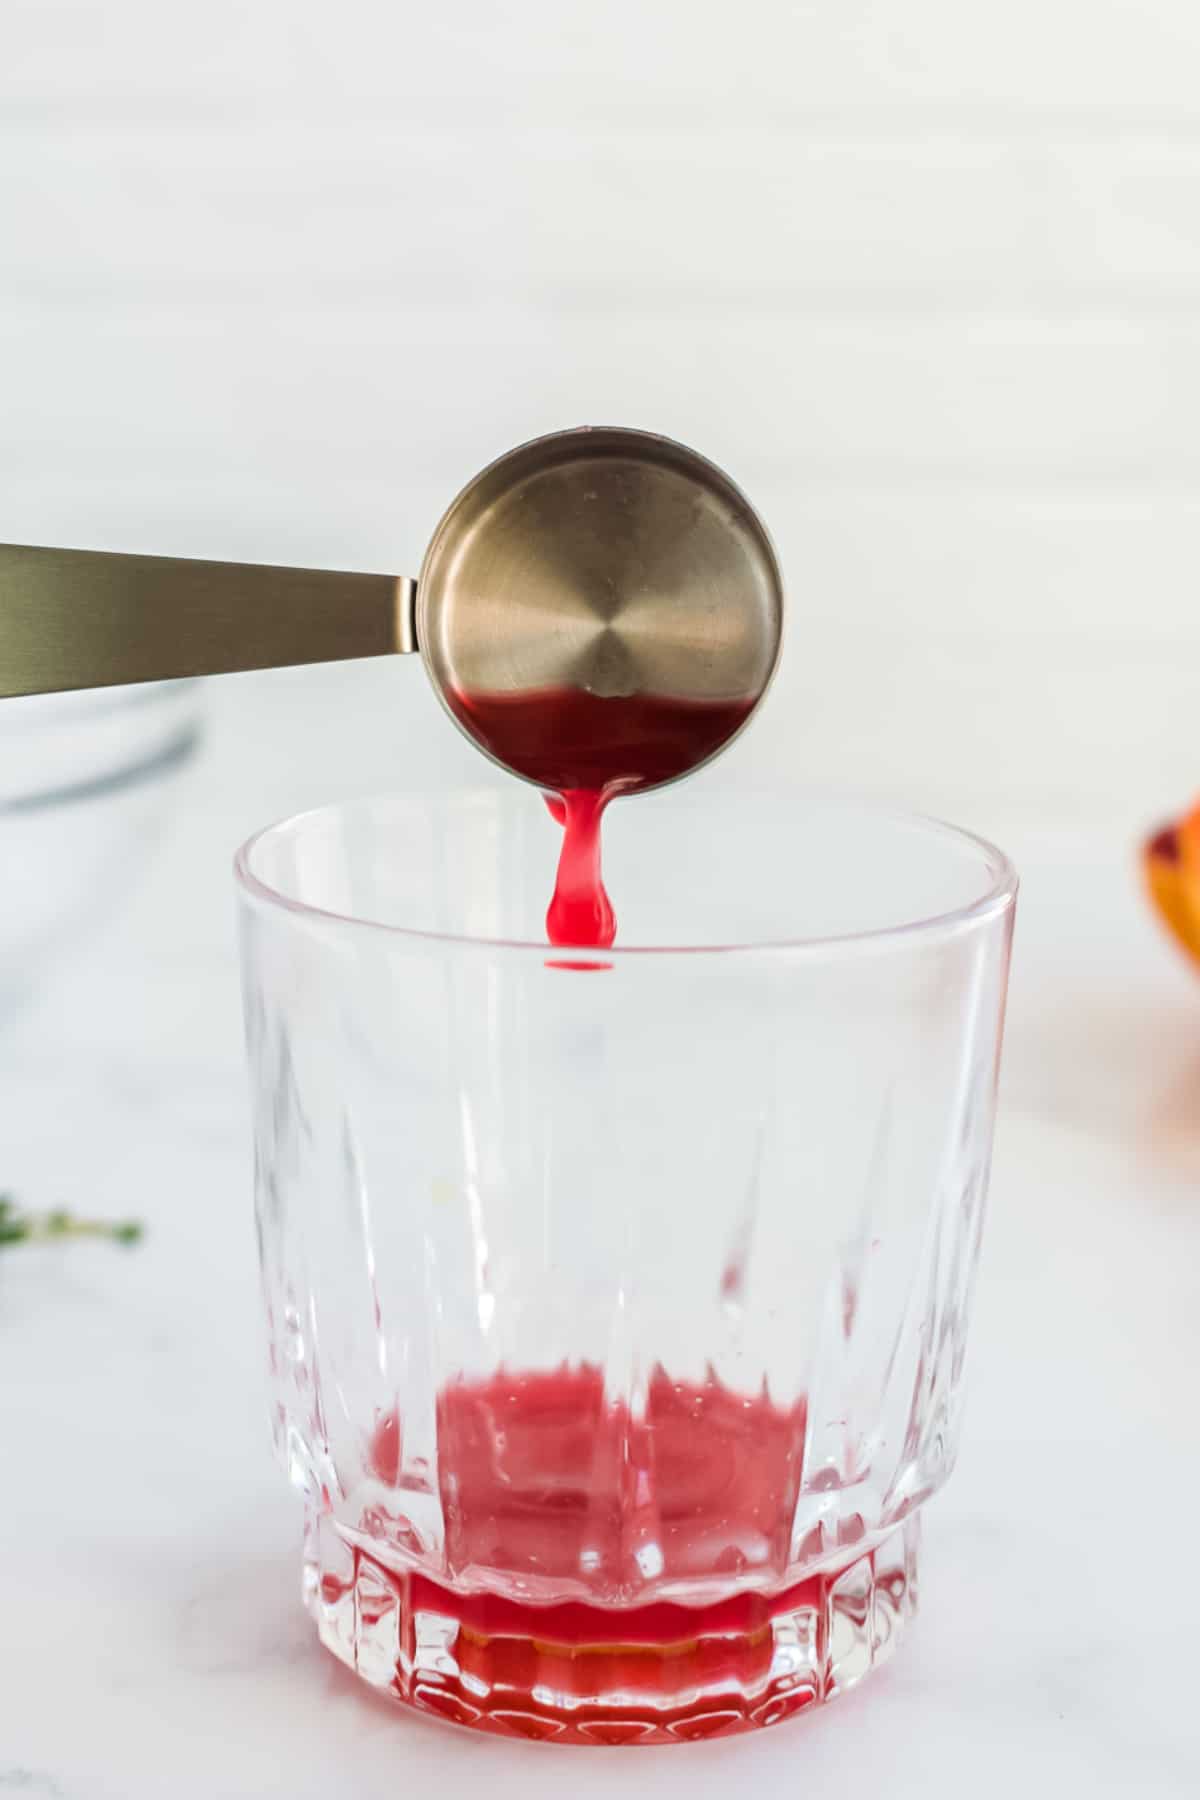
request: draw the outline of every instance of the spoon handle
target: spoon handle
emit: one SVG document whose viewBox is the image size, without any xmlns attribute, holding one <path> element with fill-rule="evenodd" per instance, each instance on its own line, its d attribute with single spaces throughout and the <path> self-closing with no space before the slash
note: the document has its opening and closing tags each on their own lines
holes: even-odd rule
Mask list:
<svg viewBox="0 0 1200 1800">
<path fill-rule="evenodd" d="M 410 578 L 52 548 L 0 545 L 0 697 L 416 651 L 415 584 Z"/>
</svg>

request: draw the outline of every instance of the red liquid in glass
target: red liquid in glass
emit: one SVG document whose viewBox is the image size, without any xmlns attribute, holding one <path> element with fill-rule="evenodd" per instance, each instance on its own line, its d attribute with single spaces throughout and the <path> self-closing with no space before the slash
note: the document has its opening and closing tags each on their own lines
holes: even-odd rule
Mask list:
<svg viewBox="0 0 1200 1800">
<path fill-rule="evenodd" d="M 407 1696 L 461 1721 L 536 1735 L 561 1735 L 564 1706 L 585 1738 L 645 1736 L 628 1718 L 640 1701 L 665 1703 L 675 1737 L 754 1721 L 729 1714 L 729 1697 L 763 1699 L 774 1648 L 771 1619 L 815 1597 L 821 1577 L 772 1594 L 735 1589 L 739 1575 L 787 1564 L 790 1523 L 799 1486 L 805 1423 L 805 1403 L 779 1408 L 765 1396 L 741 1397 L 717 1383 L 675 1383 L 655 1370 L 636 1419 L 625 1401 L 606 1398 L 600 1369 L 587 1366 L 448 1385 L 438 1400 L 439 1468 L 448 1565 L 456 1572 L 453 1588 L 422 1574 L 398 1575 L 411 1611 L 452 1623 L 458 1680 Z M 393 1415 L 377 1425 L 370 1456 L 374 1475 L 391 1485 L 399 1474 L 402 1425 Z M 710 1583 L 715 1577 L 734 1591 L 706 1606 L 643 1598 L 661 1580 Z M 483 1571 L 503 1571 L 503 1595 L 480 1585 Z M 522 1590 L 566 1593 L 554 1601 L 519 1597 Z M 670 1707 L 673 1695 L 692 1689 L 692 1700 Z M 536 1693 L 553 1693 L 555 1704 L 540 1705 Z"/>
<path fill-rule="evenodd" d="M 452 693 L 450 705 L 476 738 L 502 761 L 518 768 L 551 795 L 551 812 L 565 830 L 555 889 L 546 920 L 548 940 L 554 945 L 607 948 L 615 939 L 616 923 L 601 873 L 601 819 L 610 800 L 670 780 L 695 766 L 729 740 L 748 717 L 752 701 L 690 701 L 661 696 L 600 697 L 580 690 L 563 688 L 511 695 Z M 594 968 L 597 964 L 555 965 Z"/>
<path fill-rule="evenodd" d="M 807 1408 L 734 1393 L 718 1382 L 679 1383 L 657 1368 L 637 1408 L 605 1394 L 601 1369 L 586 1365 L 447 1385 L 437 1404 L 440 1501 L 445 1524 L 446 1580 L 382 1562 L 373 1548 L 354 1547 L 358 1616 L 397 1615 L 392 1640 L 401 1646 L 392 1687 L 402 1697 L 462 1724 L 566 1741 L 670 1741 L 740 1730 L 774 1722 L 837 1690 L 831 1635 L 842 1603 L 836 1590 L 852 1564 L 850 1627 L 869 1629 L 875 1554 L 853 1544 L 819 1573 L 787 1583 L 792 1521 L 801 1479 Z M 373 1475 L 391 1488 L 401 1479 L 403 1422 L 393 1414 L 376 1425 L 368 1456 Z M 903 1610 L 905 1576 L 879 1567 L 877 1604 Z M 723 1596 L 710 1601 L 654 1597 L 664 1581 Z M 336 1606 L 347 1589 L 327 1581 L 321 1599 Z"/>
</svg>

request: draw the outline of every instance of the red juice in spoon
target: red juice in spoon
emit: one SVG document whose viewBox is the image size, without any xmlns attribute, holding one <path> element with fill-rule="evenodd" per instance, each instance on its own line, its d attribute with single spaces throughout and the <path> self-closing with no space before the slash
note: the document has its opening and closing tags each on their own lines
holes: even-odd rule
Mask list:
<svg viewBox="0 0 1200 1800">
<path fill-rule="evenodd" d="M 453 693 L 451 706 L 476 739 L 502 762 L 517 766 L 548 793 L 551 813 L 563 827 L 564 835 L 555 888 L 545 923 L 551 944 L 584 948 L 607 948 L 615 941 L 616 919 L 602 880 L 601 820 L 609 801 L 673 780 L 717 751 L 738 731 L 752 709 L 754 700 L 697 700 L 642 693 L 626 696 L 603 696 L 565 687 L 518 694 Z"/>
</svg>

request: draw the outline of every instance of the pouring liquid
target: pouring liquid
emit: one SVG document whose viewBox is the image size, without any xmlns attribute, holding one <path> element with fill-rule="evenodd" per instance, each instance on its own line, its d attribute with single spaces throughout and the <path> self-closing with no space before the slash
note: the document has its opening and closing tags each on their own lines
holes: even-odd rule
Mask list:
<svg viewBox="0 0 1200 1800">
<path fill-rule="evenodd" d="M 516 694 L 453 693 L 450 704 L 471 733 L 499 760 L 518 766 L 547 793 L 549 809 L 564 831 L 555 887 L 545 922 L 549 943 L 564 947 L 609 948 L 615 940 L 617 923 L 602 877 L 602 818 L 610 801 L 672 780 L 697 766 L 734 736 L 752 709 L 753 700 L 704 701 L 645 694 L 604 697 L 571 687 Z"/>
</svg>

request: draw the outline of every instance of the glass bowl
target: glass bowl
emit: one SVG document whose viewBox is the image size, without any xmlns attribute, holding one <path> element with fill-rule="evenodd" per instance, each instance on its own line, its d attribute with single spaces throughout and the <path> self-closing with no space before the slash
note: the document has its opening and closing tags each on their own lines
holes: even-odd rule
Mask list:
<svg viewBox="0 0 1200 1800">
<path fill-rule="evenodd" d="M 171 780 L 188 760 L 199 738 L 199 682 L 177 681 L 142 686 L 10 699 L 0 705 L 0 843 L 5 877 L 0 890 L 0 1009 L 6 1011 L 32 991 L 53 955 L 117 899 L 146 858 L 165 821 Z"/>
</svg>

